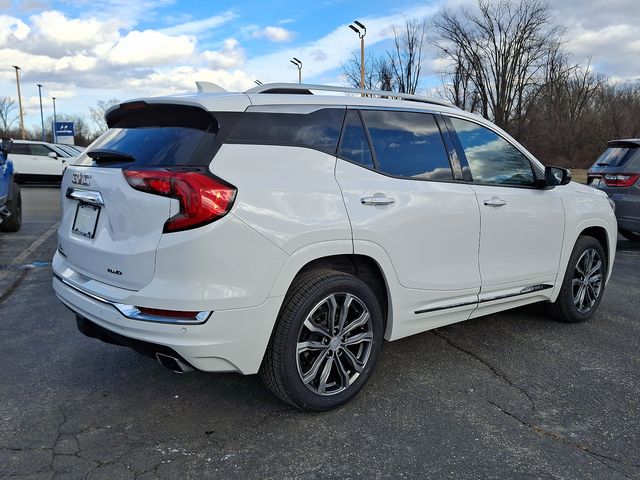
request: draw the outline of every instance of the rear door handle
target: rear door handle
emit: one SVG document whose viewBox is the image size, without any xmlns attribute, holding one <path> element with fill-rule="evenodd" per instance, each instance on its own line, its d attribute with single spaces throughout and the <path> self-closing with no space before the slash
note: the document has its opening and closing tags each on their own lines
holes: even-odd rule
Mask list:
<svg viewBox="0 0 640 480">
<path fill-rule="evenodd" d="M 394 199 L 386 196 L 383 194 L 379 194 L 377 193 L 370 197 L 365 197 L 361 198 L 361 205 L 378 206 L 382 206 L 389 205 L 395 203 Z"/>
<path fill-rule="evenodd" d="M 483 202 L 485 206 L 496 207 L 498 207 L 503 206 L 507 204 L 507 202 L 499 198 L 495 197 L 492 198 Z"/>
</svg>

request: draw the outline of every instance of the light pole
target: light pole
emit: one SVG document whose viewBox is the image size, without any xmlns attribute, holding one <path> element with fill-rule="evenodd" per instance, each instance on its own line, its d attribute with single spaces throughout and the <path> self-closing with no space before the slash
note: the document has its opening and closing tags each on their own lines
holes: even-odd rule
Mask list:
<svg viewBox="0 0 640 480">
<path fill-rule="evenodd" d="M 46 141 L 45 136 L 44 118 L 43 115 L 42 97 L 41 90 L 42 86 L 41 84 L 37 84 L 37 85 L 39 89 L 39 94 L 40 108 L 41 116 L 42 136 L 42 141 L 44 142 Z"/>
<path fill-rule="evenodd" d="M 302 76 L 301 77 L 302 67 L 302 61 L 298 59 L 295 57 L 293 57 L 293 59 L 289 61 L 296 66 L 298 70 L 298 74 L 299 84 L 301 84 Z"/>
<path fill-rule="evenodd" d="M 21 139 L 26 139 L 24 127 L 23 110 L 21 98 L 20 84 L 19 73 L 20 67 L 14 65 L 13 68 L 15 69 L 17 86 L 18 97 L 20 114 L 20 123 Z"/>
<path fill-rule="evenodd" d="M 53 142 L 57 144 L 56 127 L 56 123 L 57 119 L 56 112 L 56 97 L 52 97 L 53 103 L 53 112 L 54 118 L 53 122 L 52 131 Z"/>
<path fill-rule="evenodd" d="M 366 35 L 366 28 L 363 24 L 356 20 L 353 23 L 356 25 L 350 24 L 349 26 L 353 31 L 357 33 L 360 39 L 361 47 L 361 54 L 360 69 L 361 71 L 360 86 L 363 90 L 365 87 L 365 55 L 364 53 L 365 49 L 364 38 Z"/>
</svg>

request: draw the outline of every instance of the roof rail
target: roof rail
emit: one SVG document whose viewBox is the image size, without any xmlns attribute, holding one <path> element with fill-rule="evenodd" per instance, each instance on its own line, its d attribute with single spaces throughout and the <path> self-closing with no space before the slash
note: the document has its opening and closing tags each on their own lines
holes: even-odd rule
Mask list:
<svg viewBox="0 0 640 480">
<path fill-rule="evenodd" d="M 459 108 L 454 105 L 444 100 L 403 93 L 387 91 L 362 89 L 356 88 L 324 85 L 287 83 L 271 83 L 260 85 L 248 90 L 244 93 L 251 94 L 276 93 L 296 94 L 294 93 L 305 94 L 309 94 L 311 90 L 359 94 L 373 96 L 432 104 L 455 108 Z"/>
</svg>

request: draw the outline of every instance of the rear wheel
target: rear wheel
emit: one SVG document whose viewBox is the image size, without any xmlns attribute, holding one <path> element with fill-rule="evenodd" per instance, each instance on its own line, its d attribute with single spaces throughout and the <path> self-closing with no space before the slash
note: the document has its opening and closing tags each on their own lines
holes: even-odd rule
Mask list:
<svg viewBox="0 0 640 480">
<path fill-rule="evenodd" d="M 640 234 L 636 232 L 634 232 L 627 230 L 619 230 L 619 233 L 627 239 L 631 241 L 638 242 L 640 242 Z"/>
<path fill-rule="evenodd" d="M 384 335 L 381 309 L 371 289 L 357 277 L 336 271 L 324 270 L 305 275 L 295 282 L 285 300 L 261 369 L 262 378 L 270 390 L 282 400 L 298 408 L 314 411 L 320 411 L 332 409 L 352 399 L 361 389 L 370 377 L 380 352 Z"/>
<path fill-rule="evenodd" d="M 556 317 L 566 322 L 581 322 L 590 319 L 597 309 L 603 296 L 607 271 L 607 259 L 601 244 L 597 239 L 589 236 L 583 236 L 578 238 L 571 255 L 558 298 L 552 305 L 552 310 Z"/>
<path fill-rule="evenodd" d="M 17 183 L 13 183 L 11 193 L 11 197 L 7 203 L 7 207 L 10 213 L 10 216 L 4 219 L 0 225 L 0 230 L 6 232 L 16 232 L 21 228 L 22 218 L 22 205 L 20 188 Z"/>
</svg>

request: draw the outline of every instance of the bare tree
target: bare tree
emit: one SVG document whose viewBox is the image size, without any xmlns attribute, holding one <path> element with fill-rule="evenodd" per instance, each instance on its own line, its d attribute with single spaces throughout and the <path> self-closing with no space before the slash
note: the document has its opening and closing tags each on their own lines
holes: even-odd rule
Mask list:
<svg viewBox="0 0 640 480">
<path fill-rule="evenodd" d="M 394 86 L 394 79 L 390 64 L 386 56 L 377 57 L 373 54 L 369 52 L 365 58 L 365 80 L 364 84 L 366 89 L 376 89 L 388 91 L 392 91 Z M 360 77 L 361 73 L 360 66 L 360 55 L 359 51 L 353 51 L 350 59 L 341 65 L 342 72 L 350 85 L 356 88 L 360 88 Z"/>
<path fill-rule="evenodd" d="M 515 121 L 519 121 L 544 83 L 544 75 L 549 56 L 557 52 L 562 30 L 551 22 L 549 6 L 542 0 L 478 0 L 477 13 L 464 9 L 458 14 L 446 10 L 436 16 L 433 22 L 436 38 L 434 43 L 443 55 L 451 61 L 453 73 L 461 77 L 462 85 L 465 79 L 472 88 L 472 97 L 477 97 L 478 106 L 481 113 L 503 128 L 507 128 Z"/>
<path fill-rule="evenodd" d="M 16 114 L 17 106 L 15 100 L 8 96 L 2 96 L 0 99 L 0 128 L 3 134 L 6 134 L 10 130 L 17 119 L 17 112 Z"/>
<path fill-rule="evenodd" d="M 427 40 L 427 24 L 425 20 L 413 19 L 404 18 L 404 24 L 400 30 L 393 26 L 394 38 L 394 46 L 393 50 L 387 53 L 390 63 L 390 67 L 396 87 L 398 92 L 414 94 L 418 88 L 422 64 L 422 59 Z"/>
<path fill-rule="evenodd" d="M 116 99 L 112 99 L 108 100 L 98 100 L 95 107 L 90 107 L 89 109 L 91 121 L 95 124 L 95 133 L 100 134 L 107 130 L 106 122 L 104 116 L 106 111 L 112 106 L 116 104 L 120 103 L 120 101 Z"/>
</svg>

